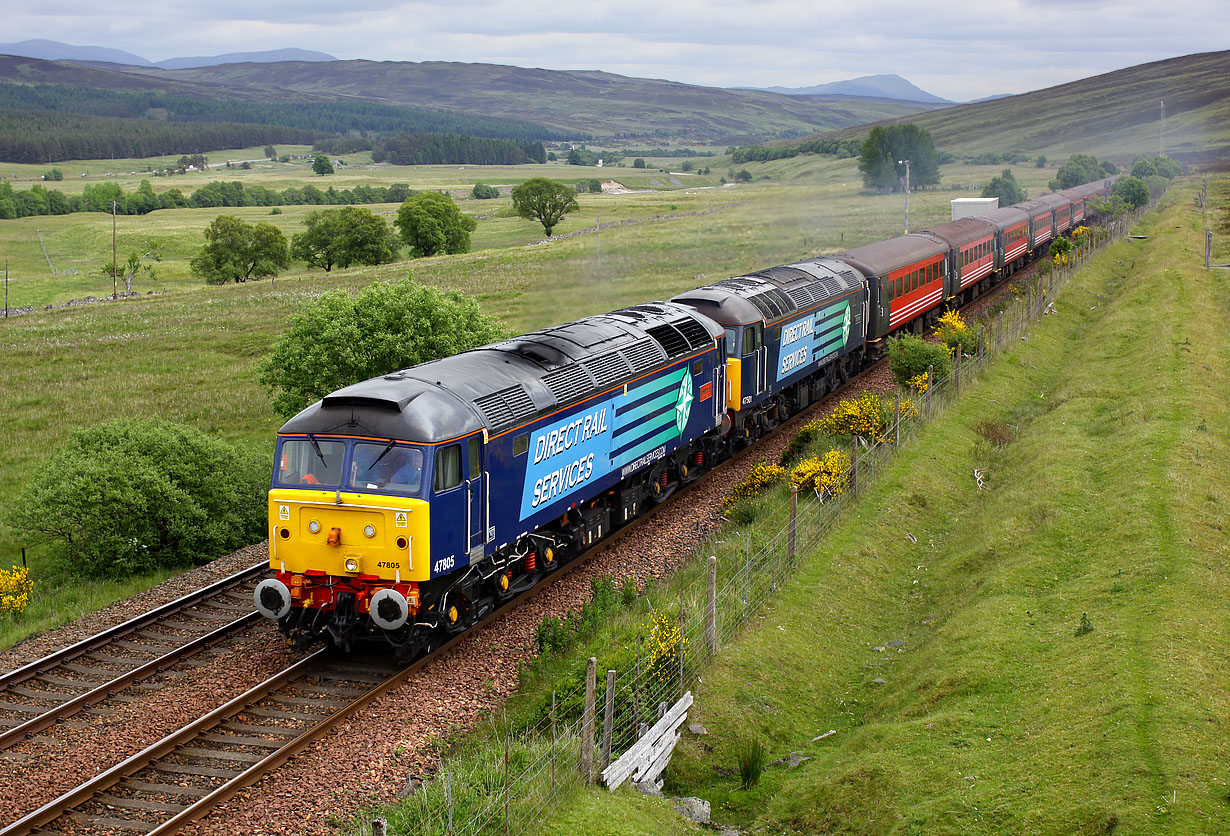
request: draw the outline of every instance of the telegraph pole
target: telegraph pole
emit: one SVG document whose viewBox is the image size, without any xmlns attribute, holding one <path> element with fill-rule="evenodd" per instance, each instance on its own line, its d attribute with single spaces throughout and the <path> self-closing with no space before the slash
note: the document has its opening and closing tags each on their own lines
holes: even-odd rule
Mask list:
<svg viewBox="0 0 1230 836">
<path fill-rule="evenodd" d="M 1163 99 L 1160 103 L 1160 118 L 1159 141 L 1159 155 L 1165 156 L 1164 143 L 1165 113 L 1164 101 Z"/>
<path fill-rule="evenodd" d="M 112 200 L 113 208 L 113 300 L 118 299 L 118 292 L 117 269 L 118 271 L 116 240 L 116 221 L 117 201 Z"/>
<path fill-rule="evenodd" d="M 899 160 L 897 164 L 904 164 L 906 167 L 905 190 L 905 219 L 904 230 L 907 235 L 909 231 L 909 209 L 910 187 L 910 160 Z"/>
</svg>

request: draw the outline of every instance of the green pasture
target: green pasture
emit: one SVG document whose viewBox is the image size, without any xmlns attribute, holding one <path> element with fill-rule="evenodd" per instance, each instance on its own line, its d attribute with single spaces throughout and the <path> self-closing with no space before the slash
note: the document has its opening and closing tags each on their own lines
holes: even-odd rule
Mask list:
<svg viewBox="0 0 1230 836">
<path fill-rule="evenodd" d="M 1132 231 L 1149 239 L 1121 241 L 1097 256 L 1067 287 L 1027 339 L 1007 348 L 955 405 L 909 444 L 786 585 L 761 618 L 702 673 L 692 714 L 710 733 L 703 738 L 686 733 L 666 774 L 666 794 L 710 800 L 715 823 L 752 833 L 917 834 L 1213 834 L 1230 828 L 1230 793 L 1225 726 L 1230 720 L 1230 627 L 1225 606 L 1230 546 L 1225 531 L 1230 481 L 1230 418 L 1221 404 L 1230 386 L 1230 350 L 1222 333 L 1230 308 L 1230 275 L 1202 270 L 1204 218 L 1190 213 L 1191 183 L 1175 190 Z M 565 802 L 540 829 L 542 833 L 618 833 L 628 798 L 596 788 Z M 753 788 L 740 789 L 736 749 L 748 739 L 765 743 L 768 763 L 795 752 L 807 759 L 794 768 L 771 763 Z M 585 656 L 627 638 L 602 636 L 557 665 L 576 669 Z M 722 554 L 727 531 L 702 552 Z"/>
<path fill-rule="evenodd" d="M 747 165 L 753 181 L 723 188 L 716 184 L 727 168 L 681 182 L 709 181 L 713 186 L 579 196 L 581 210 L 564 218 L 556 233 L 583 233 L 543 243 L 541 225 L 513 216 L 509 198 L 459 201 L 479 222 L 472 253 L 327 272 L 297 266 L 271 281 L 209 288 L 190 275 L 186 262 L 200 245 L 202 229 L 218 214 L 229 212 L 251 221 L 270 221 L 292 235 L 309 207 L 284 207 L 280 216 L 265 208 L 168 210 L 117 219 L 120 255 L 156 240 L 165 254 L 154 282 L 139 277 L 134 289 L 158 295 L 28 314 L 0 322 L 0 399 L 4 444 L 0 446 L 0 518 L 9 500 L 73 429 L 118 417 L 157 417 L 189 424 L 260 452 L 268 448 L 280 422 L 270 409 L 268 392 L 258 383 L 258 368 L 299 303 L 322 292 L 407 276 L 473 296 L 512 332 L 521 332 L 674 293 L 733 275 L 890 237 L 902 231 L 904 195 L 863 195 L 854 160 L 806 157 Z M 0 221 L 0 257 L 9 259 L 10 306 L 36 305 L 111 294 L 111 278 L 98 272 L 111 250 L 111 217 L 87 213 Z M 81 589 L 64 567 L 51 566 L 38 548 L 29 553 L 37 591 L 25 616 L 4 622 L 0 645 L 66 620 L 106 602 L 108 591 Z M 384 182 L 408 182 L 414 187 L 461 187 L 476 181 L 510 185 L 543 167 L 508 169 L 385 167 L 374 169 Z M 947 221 L 949 200 L 968 191 L 933 190 L 911 195 L 911 229 Z M 661 172 L 557 166 L 558 176 L 627 175 L 662 178 Z M 948 167 L 944 180 L 958 184 L 983 181 L 996 171 L 989 167 Z M 0 565 L 11 559 L 25 543 L 0 524 Z M 1019 167 L 1017 176 L 1030 191 L 1044 187 L 1047 171 Z M 40 232 L 58 273 L 51 276 L 37 240 Z M 393 213 L 396 206 L 372 206 L 373 211 Z M 55 601 L 39 592 L 58 587 Z M 595 233 L 599 218 L 604 225 L 625 222 Z"/>
</svg>

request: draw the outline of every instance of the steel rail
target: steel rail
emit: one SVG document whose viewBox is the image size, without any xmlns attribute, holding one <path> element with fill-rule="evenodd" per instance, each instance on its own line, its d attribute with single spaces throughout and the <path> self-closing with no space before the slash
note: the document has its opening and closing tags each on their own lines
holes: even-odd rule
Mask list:
<svg viewBox="0 0 1230 836">
<path fill-rule="evenodd" d="M 259 612 L 253 611 L 207 634 L 198 637 L 165 654 L 88 691 L 16 726 L 0 732 L 0 751 L 19 743 L 79 712 L 103 701 L 132 684 L 162 672 L 177 663 L 204 650 L 233 633 L 238 632 L 261 618 Z"/>
<path fill-rule="evenodd" d="M 269 570 L 269 561 L 262 561 L 201 589 L 196 590 L 117 625 L 107 628 L 68 647 L 56 651 L 0 676 L 0 691 L 50 670 L 58 665 L 100 648 L 114 640 L 123 637 L 258 576 Z"/>
</svg>

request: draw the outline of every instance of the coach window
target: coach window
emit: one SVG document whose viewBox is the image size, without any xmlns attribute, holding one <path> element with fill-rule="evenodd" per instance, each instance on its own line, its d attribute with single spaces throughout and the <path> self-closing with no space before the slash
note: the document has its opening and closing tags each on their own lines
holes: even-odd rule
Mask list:
<svg viewBox="0 0 1230 836">
<path fill-rule="evenodd" d="M 528 450 L 529 443 L 528 438 L 528 434 L 524 434 L 513 439 L 513 455 L 518 456 L 526 454 Z"/>
<path fill-rule="evenodd" d="M 437 453 L 435 465 L 434 488 L 436 492 L 446 491 L 459 485 L 461 481 L 460 445 L 455 444 L 440 449 Z"/>
</svg>

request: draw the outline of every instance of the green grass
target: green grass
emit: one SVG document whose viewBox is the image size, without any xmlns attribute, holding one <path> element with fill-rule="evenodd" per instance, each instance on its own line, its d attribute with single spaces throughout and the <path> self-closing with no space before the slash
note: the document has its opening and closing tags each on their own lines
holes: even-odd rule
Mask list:
<svg viewBox="0 0 1230 836">
<path fill-rule="evenodd" d="M 1225 648 L 1230 635 L 1222 601 L 1227 583 L 1226 503 L 1230 500 L 1230 420 L 1222 404 L 1230 383 L 1230 352 L 1221 330 L 1230 306 L 1226 276 L 1201 270 L 1202 224 L 1185 210 L 1192 188 L 1179 190 L 1135 229 L 1151 240 L 1116 243 L 1075 280 L 1027 340 L 1005 354 L 947 415 L 908 447 L 783 591 L 778 602 L 704 673 L 693 712 L 711 733 L 703 742 L 686 735 L 667 774 L 667 792 L 708 798 L 718 822 L 765 832 L 923 834 L 1213 833 L 1230 825 L 1223 733 L 1230 707 Z M 772 760 L 798 750 L 812 759 L 795 768 L 770 767 L 750 791 L 739 787 L 738 750 L 750 736 L 766 740 Z M 1007 426 L 1011 440 L 999 448 L 986 439 L 988 422 Z M 978 492 L 971 472 L 986 469 L 988 490 Z M 603 791 L 594 791 L 582 803 L 601 803 Z"/>
<path fill-rule="evenodd" d="M 591 230 L 598 220 L 628 224 L 541 244 L 541 225 L 512 216 L 509 198 L 462 201 L 463 210 L 480 218 L 472 253 L 327 273 L 298 266 L 271 282 L 204 288 L 187 270 L 187 260 L 201 243 L 201 230 L 216 215 L 227 210 L 251 221 L 269 220 L 291 235 L 310 207 L 286 207 L 282 215 L 268 215 L 268 209 L 168 210 L 119 219 L 119 252 L 157 240 L 166 254 L 155 281 L 137 279 L 137 291 L 164 290 L 162 295 L 27 315 L 0 322 L 0 413 L 6 416 L 0 458 L 0 519 L 8 501 L 74 428 L 115 418 L 153 416 L 186 423 L 257 451 L 269 450 L 279 422 L 257 372 L 298 303 L 321 292 L 407 276 L 472 295 L 511 331 L 520 332 L 671 294 L 739 273 L 889 237 L 901 229 L 903 197 L 862 195 L 854 161 L 814 157 L 748 165 L 756 180 L 730 188 L 679 188 L 624 195 L 580 195 L 581 209 L 561 222 L 558 233 Z M 37 305 L 111 293 L 111 279 L 93 271 L 110 256 L 111 219 L 95 213 L 0 222 L 0 252 L 10 259 L 10 305 Z M 3 624 L 0 647 L 106 602 L 92 586 L 81 588 L 66 568 L 51 565 L 39 548 L 29 552 L 35 591 L 28 614 Z M 370 182 L 408 182 L 415 188 L 473 183 L 511 181 L 541 167 L 454 171 L 445 167 L 384 167 L 366 170 Z M 967 192 L 925 191 L 911 197 L 911 228 L 947 221 L 949 199 Z M 947 183 L 976 183 L 987 175 L 983 168 L 959 166 L 944 170 Z M 0 564 L 29 544 L 0 524 Z M 49 274 L 35 232 L 40 231 L 56 268 L 76 268 L 77 275 Z M 663 175 L 628 168 L 601 171 L 622 181 Z M 1046 174 L 1025 167 L 1017 171 L 1027 189 L 1039 188 Z M 556 176 L 595 175 L 598 170 L 548 165 Z M 725 172 L 715 169 L 710 178 L 680 178 L 682 182 L 715 181 Z M 156 183 L 181 186 L 185 178 Z"/>
</svg>

